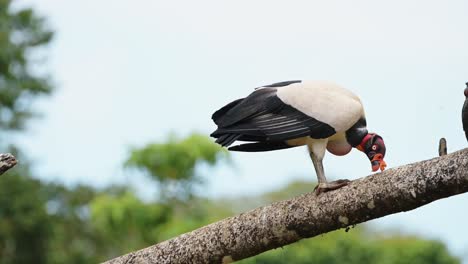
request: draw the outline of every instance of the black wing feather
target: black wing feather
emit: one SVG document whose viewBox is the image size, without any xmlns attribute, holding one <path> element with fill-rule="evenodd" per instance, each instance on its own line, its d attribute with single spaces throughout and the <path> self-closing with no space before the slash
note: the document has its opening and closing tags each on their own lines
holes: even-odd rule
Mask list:
<svg viewBox="0 0 468 264">
<path fill-rule="evenodd" d="M 267 151 L 285 149 L 289 148 L 294 147 L 286 144 L 287 143 L 280 141 L 281 142 L 269 141 L 267 142 L 262 142 L 243 144 L 235 146 L 228 148 L 228 150 L 233 151 L 254 152 Z"/>
<path fill-rule="evenodd" d="M 240 98 L 242 99 L 238 99 L 226 105 L 218 110 L 212 115 L 212 120 L 216 123 L 214 124 L 219 124 L 219 119 L 220 119 L 231 109 L 241 102 L 245 98 Z"/>
<path fill-rule="evenodd" d="M 291 84 L 297 83 L 301 83 L 303 81 L 299 80 L 293 80 L 291 81 L 286 81 L 275 83 L 269 85 L 261 86 L 264 87 L 282 87 L 287 86 Z"/>
<path fill-rule="evenodd" d="M 266 88 L 257 90 L 252 93 L 246 98 L 237 100 L 233 102 L 222 108 L 215 113 L 217 118 L 216 124 L 221 127 L 226 127 L 234 124 L 245 119 L 251 118 L 253 116 L 262 114 L 266 107 L 271 108 L 263 104 L 268 101 L 267 99 L 271 97 L 276 95 L 276 89 L 272 88 Z M 222 110 L 225 108 L 237 101 L 239 101 L 226 111 Z M 222 114 L 216 114 L 218 111 L 225 112 Z"/>
<path fill-rule="evenodd" d="M 239 134 L 225 134 L 221 136 L 215 141 L 215 142 L 223 146 L 228 146 L 230 145 L 242 135 Z"/>
<path fill-rule="evenodd" d="M 211 134 L 212 137 L 218 138 L 217 142 L 224 146 L 228 146 L 236 140 L 257 142 L 244 147 L 242 145 L 231 148 L 229 150 L 246 151 L 262 151 L 285 148 L 285 144 L 280 142 L 292 139 L 307 136 L 314 138 L 326 138 L 336 133 L 335 129 L 329 125 L 319 121 L 299 111 L 293 107 L 282 102 L 276 95 L 276 88 L 262 88 L 254 92 L 244 99 L 237 100 L 230 104 L 222 108 L 215 113 L 218 129 Z"/>
</svg>

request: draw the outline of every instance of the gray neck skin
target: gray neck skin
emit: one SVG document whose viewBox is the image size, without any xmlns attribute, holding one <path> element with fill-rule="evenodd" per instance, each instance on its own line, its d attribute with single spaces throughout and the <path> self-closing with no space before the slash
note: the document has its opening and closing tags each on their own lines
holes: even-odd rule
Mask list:
<svg viewBox="0 0 468 264">
<path fill-rule="evenodd" d="M 351 128 L 346 131 L 346 138 L 349 144 L 353 147 L 357 147 L 368 133 L 368 131 L 366 127 L 366 119 L 362 116 Z"/>
</svg>

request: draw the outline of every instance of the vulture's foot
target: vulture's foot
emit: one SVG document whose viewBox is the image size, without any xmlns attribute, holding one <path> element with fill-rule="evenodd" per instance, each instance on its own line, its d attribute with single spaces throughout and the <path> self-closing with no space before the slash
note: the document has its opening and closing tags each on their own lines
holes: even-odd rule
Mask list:
<svg viewBox="0 0 468 264">
<path fill-rule="evenodd" d="M 352 181 L 345 179 L 341 179 L 335 181 L 324 183 L 319 183 L 314 189 L 315 194 L 318 195 L 322 193 L 338 189 L 349 184 Z"/>
</svg>

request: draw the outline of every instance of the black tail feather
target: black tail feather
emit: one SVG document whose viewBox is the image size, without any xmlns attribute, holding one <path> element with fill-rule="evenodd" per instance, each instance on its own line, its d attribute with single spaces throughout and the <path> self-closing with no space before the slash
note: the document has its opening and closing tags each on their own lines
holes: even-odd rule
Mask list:
<svg viewBox="0 0 468 264">
<path fill-rule="evenodd" d="M 230 145 L 242 135 L 239 134 L 223 134 L 225 135 L 221 135 L 215 142 L 223 146 L 228 146 Z"/>
<path fill-rule="evenodd" d="M 291 146 L 282 141 L 273 141 L 269 142 L 264 142 L 250 143 L 234 146 L 227 149 L 231 151 L 254 152 L 268 151 L 284 149 L 295 147 L 296 146 Z"/>
</svg>

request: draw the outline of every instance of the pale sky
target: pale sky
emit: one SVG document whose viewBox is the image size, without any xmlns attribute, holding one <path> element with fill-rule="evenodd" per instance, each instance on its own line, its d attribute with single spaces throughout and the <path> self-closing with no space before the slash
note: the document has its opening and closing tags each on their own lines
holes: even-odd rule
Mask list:
<svg viewBox="0 0 468 264">
<path fill-rule="evenodd" d="M 100 186 L 111 183 L 142 180 L 121 168 L 130 147 L 163 140 L 172 131 L 182 136 L 194 131 L 209 134 L 215 127 L 210 118 L 213 111 L 233 100 L 248 95 L 254 87 L 279 81 L 299 79 L 321 79 L 332 80 L 352 90 L 360 96 L 365 106 L 369 130 L 381 134 L 387 145 L 386 160 L 389 168 L 437 156 L 438 138 L 447 137 L 449 152 L 467 147 L 461 124 L 464 83 L 468 81 L 468 1 L 289 1 L 255 0 L 147 1 L 89 0 L 71 1 L 49 0 L 22 0 L 23 4 L 32 5 L 45 16 L 58 34 L 49 50 L 49 62 L 46 68 L 52 75 L 58 88 L 52 97 L 43 100 L 37 105 L 45 117 L 31 123 L 31 129 L 21 141 L 36 164 L 35 169 L 46 179 L 59 180 L 68 184 L 85 183 Z M 208 188 L 204 192 L 211 197 L 257 194 L 280 187 L 296 179 L 317 179 L 305 149 L 297 148 L 269 153 L 233 153 L 235 168 L 223 164 L 212 170 L 205 170 Z M 397 230 L 443 240 L 458 256 L 468 252 L 466 220 L 468 216 L 468 194 L 439 201 L 414 211 L 386 217 L 372 222 L 374 228 Z M 324 162 L 326 173 L 330 179 L 345 178 L 354 179 L 370 174 L 370 163 L 363 154 L 355 151 L 344 157 L 326 156 Z"/>
</svg>

